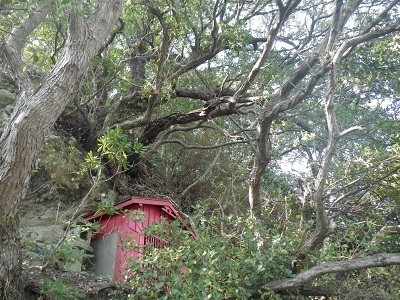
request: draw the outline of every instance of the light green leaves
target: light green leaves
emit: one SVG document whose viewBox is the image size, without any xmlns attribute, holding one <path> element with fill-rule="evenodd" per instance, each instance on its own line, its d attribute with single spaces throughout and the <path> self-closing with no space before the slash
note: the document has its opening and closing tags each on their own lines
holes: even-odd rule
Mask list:
<svg viewBox="0 0 400 300">
<path fill-rule="evenodd" d="M 129 155 L 135 153 L 141 156 L 145 155 L 147 151 L 147 147 L 143 146 L 136 138 L 132 143 L 128 135 L 127 136 L 119 126 L 114 129 L 110 129 L 105 132 L 103 136 L 98 139 L 98 151 L 100 155 L 106 157 L 110 161 L 116 163 L 121 166 L 123 170 L 127 170 L 130 167 L 128 159 Z M 92 170 L 97 169 L 101 166 L 101 157 L 94 155 L 92 151 L 89 151 L 85 159 L 87 164 L 88 168 Z"/>
</svg>

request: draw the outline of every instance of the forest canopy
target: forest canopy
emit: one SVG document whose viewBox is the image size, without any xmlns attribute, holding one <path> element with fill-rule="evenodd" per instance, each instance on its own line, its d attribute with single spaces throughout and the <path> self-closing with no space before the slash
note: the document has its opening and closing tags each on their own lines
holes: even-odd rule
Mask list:
<svg viewBox="0 0 400 300">
<path fill-rule="evenodd" d="M 177 299 L 186 298 L 213 299 L 280 297 L 289 294 L 325 296 L 341 292 L 350 296 L 357 285 L 360 299 L 400 297 L 398 267 L 400 263 L 399 242 L 399 187 L 400 37 L 399 0 L 271 1 L 188 0 L 126 1 L 121 0 L 97 1 L 67 0 L 57 1 L 2 0 L 0 4 L 1 71 L 0 108 L 3 115 L 0 122 L 0 262 L 0 290 L 6 300 L 10 282 L 19 277 L 21 263 L 18 239 L 18 205 L 26 196 L 31 177 L 40 162 L 38 155 L 45 149 L 49 133 L 75 141 L 66 154 L 57 151 L 59 157 L 74 157 L 82 160 L 81 168 L 66 174 L 48 169 L 53 181 L 68 182 L 63 188 L 81 190 L 72 220 L 99 206 L 135 195 L 166 197 L 174 200 L 188 217 L 198 239 L 188 239 L 176 233 L 180 242 L 150 255 L 147 264 L 159 260 L 148 272 L 184 261 L 190 272 L 173 274 L 149 287 L 145 277 L 131 279 L 132 297 Z M 160 236 L 172 230 L 155 228 Z M 190 282 L 194 289 L 186 289 L 181 282 Z"/>
</svg>

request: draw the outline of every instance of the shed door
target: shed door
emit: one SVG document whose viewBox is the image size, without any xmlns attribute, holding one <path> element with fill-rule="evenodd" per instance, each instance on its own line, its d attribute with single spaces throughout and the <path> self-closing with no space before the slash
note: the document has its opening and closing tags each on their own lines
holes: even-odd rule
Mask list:
<svg viewBox="0 0 400 300">
<path fill-rule="evenodd" d="M 94 272 L 96 275 L 109 276 L 114 279 L 114 274 L 116 258 L 117 245 L 118 237 L 118 232 L 110 234 L 95 240 L 91 244 L 93 250 L 93 254 Z"/>
</svg>

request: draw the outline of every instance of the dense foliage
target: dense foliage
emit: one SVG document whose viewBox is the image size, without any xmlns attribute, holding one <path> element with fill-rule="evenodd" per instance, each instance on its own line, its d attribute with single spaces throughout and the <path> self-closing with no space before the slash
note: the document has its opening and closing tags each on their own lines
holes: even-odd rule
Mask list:
<svg viewBox="0 0 400 300">
<path fill-rule="evenodd" d="M 189 217 L 195 238 L 174 223 L 152 228 L 148 233 L 168 242 L 164 249 L 144 249 L 143 261 L 132 262 L 131 298 L 156 299 L 209 299 L 275 297 L 287 293 L 307 294 L 304 284 L 316 289 L 313 294 L 329 295 L 336 292 L 354 295 L 355 282 L 365 298 L 370 288 L 376 298 L 399 294 L 397 266 L 364 272 L 349 264 L 353 273 L 330 275 L 318 274 L 312 279 L 302 280 L 301 274 L 327 262 L 372 258 L 381 253 L 399 253 L 399 172 L 400 138 L 399 134 L 400 88 L 398 69 L 400 63 L 399 0 L 257 1 L 186 0 L 88 1 L 73 0 L 51 1 L 9 0 L 0 2 L 1 73 L 4 78 L 18 93 L 18 98 L 11 108 L 1 100 L 1 109 L 14 112 L 5 118 L 0 140 L 0 208 L 0 234 L 8 237 L 0 245 L 0 252 L 11 253 L 8 232 L 17 232 L 16 210 L 19 202 L 25 196 L 32 169 L 49 127 L 55 134 L 73 139 L 78 144 L 59 157 L 83 160 L 81 170 L 70 169 L 70 175 L 48 170 L 53 179 L 58 176 L 73 181 L 88 179 L 82 204 L 77 204 L 80 214 L 95 202 L 103 209 L 112 209 L 114 202 L 132 195 L 156 196 L 165 195 L 175 200 Z M 0 291 L 5 289 L 10 267 L 0 266 Z M 297 278 L 296 285 L 280 289 L 278 285 L 291 282 Z M 25 127 L 20 124 L 23 120 L 33 120 Z M 339 282 L 343 283 L 337 291 L 331 288 Z"/>
</svg>

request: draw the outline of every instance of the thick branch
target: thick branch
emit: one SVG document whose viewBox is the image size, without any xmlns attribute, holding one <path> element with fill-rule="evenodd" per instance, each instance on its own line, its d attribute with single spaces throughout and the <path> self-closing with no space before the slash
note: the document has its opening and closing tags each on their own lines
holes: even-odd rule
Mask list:
<svg viewBox="0 0 400 300">
<path fill-rule="evenodd" d="M 22 21 L 20 25 L 14 28 L 11 33 L 10 37 L 7 43 L 16 51 L 21 55 L 22 48 L 27 38 L 37 27 L 46 17 L 50 9 L 46 4 L 45 6 L 40 7 L 31 15 L 26 19 Z"/>
<path fill-rule="evenodd" d="M 365 129 L 365 127 L 361 126 L 354 126 L 349 128 L 345 130 L 344 130 L 339 134 L 339 138 L 341 138 L 355 131 L 360 131 Z"/>
<path fill-rule="evenodd" d="M 217 89 L 213 91 L 208 91 L 196 89 L 175 88 L 174 92 L 175 96 L 179 97 L 196 99 L 205 101 L 209 101 L 210 100 L 215 99 L 216 95 L 221 96 L 232 96 L 234 95 L 234 91 L 229 90 L 225 90 L 221 91 Z"/>
<path fill-rule="evenodd" d="M 262 176 L 271 158 L 270 151 L 270 146 L 268 142 L 269 138 L 271 124 L 278 114 L 294 107 L 308 96 L 313 90 L 318 81 L 329 71 L 329 65 L 326 63 L 320 67 L 318 71 L 310 77 L 304 89 L 300 90 L 291 97 L 287 97 L 301 80 L 310 73 L 312 67 L 318 62 L 319 51 L 323 51 L 321 46 L 304 62 L 299 67 L 289 79 L 285 81 L 277 93 L 269 101 L 259 117 L 257 140 L 257 145 L 254 157 L 253 167 L 250 175 L 249 194 L 250 211 L 253 216 L 259 216 L 261 212 L 261 202 L 260 189 Z"/>
<path fill-rule="evenodd" d="M 32 15 L 31 15 L 26 19 L 22 21 L 20 25 L 14 28 L 11 33 L 10 37 L 5 45 L 2 47 L 4 52 L 7 59 L 7 63 L 15 78 L 18 80 L 20 88 L 26 92 L 31 93 L 33 90 L 33 84 L 28 76 L 27 72 L 24 72 L 24 64 L 22 60 L 21 53 L 23 45 L 27 38 L 35 29 L 46 17 L 49 11 L 50 7 L 46 6 L 42 6 Z"/>
<path fill-rule="evenodd" d="M 153 143 L 161 132 L 165 131 L 173 125 L 182 124 L 187 124 L 198 121 L 205 121 L 210 118 L 214 118 L 224 116 L 233 115 L 231 114 L 237 113 L 228 108 L 221 108 L 221 104 L 227 103 L 227 100 L 223 97 L 213 102 L 209 103 L 202 108 L 198 109 L 185 113 L 175 113 L 162 118 L 157 119 L 147 124 L 147 125 L 140 139 L 139 139 L 142 144 L 147 145 Z M 126 127 L 133 124 L 129 121 L 124 123 L 118 124 L 118 126 L 122 127 Z M 242 104 L 246 106 L 246 103 Z"/>
<path fill-rule="evenodd" d="M 304 246 L 307 249 L 314 249 L 320 246 L 325 238 L 331 233 L 330 230 L 323 197 L 323 193 L 327 177 L 336 149 L 337 144 L 339 140 L 339 136 L 335 108 L 335 95 L 337 64 L 332 66 L 332 68 L 327 85 L 327 91 L 324 100 L 326 119 L 329 134 L 328 143 L 326 147 L 321 167 L 315 179 L 315 181 L 312 195 L 312 199 L 314 203 L 314 209 L 316 216 L 316 225 L 314 230 L 306 242 Z"/>
<path fill-rule="evenodd" d="M 340 31 L 339 24 L 343 2 L 343 0 L 336 0 L 336 5 L 333 19 L 333 23 L 331 27 L 331 30 L 329 39 L 327 45 L 327 50 L 329 53 L 333 47 L 336 40 L 336 38 Z"/>
<path fill-rule="evenodd" d="M 122 33 L 123 29 L 124 31 L 125 24 L 122 18 L 119 18 L 119 24 L 113 31 L 110 35 L 105 44 L 100 48 L 99 53 L 102 53 L 115 39 L 117 35 L 117 34 Z"/>
</svg>

